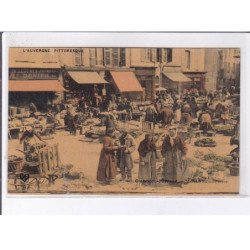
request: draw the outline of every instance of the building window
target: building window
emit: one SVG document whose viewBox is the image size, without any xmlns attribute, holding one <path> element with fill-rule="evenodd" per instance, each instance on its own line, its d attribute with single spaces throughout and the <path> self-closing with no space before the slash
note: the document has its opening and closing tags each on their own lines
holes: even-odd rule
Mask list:
<svg viewBox="0 0 250 250">
<path fill-rule="evenodd" d="M 189 69 L 190 69 L 191 59 L 191 54 L 189 50 L 185 50 L 186 65 L 186 68 Z"/>
<path fill-rule="evenodd" d="M 156 54 L 156 61 L 158 62 L 162 62 L 162 49 L 158 48 L 157 47 Z"/>
<path fill-rule="evenodd" d="M 172 50 L 173 49 L 169 48 L 167 50 L 167 58 L 166 58 L 168 63 L 171 62 L 172 62 Z"/>
<path fill-rule="evenodd" d="M 95 66 L 97 64 L 96 57 L 96 49 L 95 48 L 91 48 L 89 49 L 90 57 L 90 66 Z"/>
<path fill-rule="evenodd" d="M 104 62 L 105 66 L 110 66 L 111 64 L 111 56 L 110 58 L 111 55 L 110 48 L 104 48 Z"/>
<path fill-rule="evenodd" d="M 118 67 L 119 65 L 119 52 L 118 54 L 119 50 L 118 48 L 113 48 L 113 65 L 114 67 Z"/>
<path fill-rule="evenodd" d="M 77 51 L 76 53 L 75 51 L 75 65 L 77 66 L 81 66 L 82 64 L 82 52 L 81 51 Z"/>
<path fill-rule="evenodd" d="M 228 71 L 226 72 L 230 73 L 230 63 L 227 64 L 227 69 Z"/>
<path fill-rule="evenodd" d="M 121 68 L 122 66 L 126 66 L 126 49 L 125 48 L 121 48 L 120 51 L 120 64 Z"/>
</svg>

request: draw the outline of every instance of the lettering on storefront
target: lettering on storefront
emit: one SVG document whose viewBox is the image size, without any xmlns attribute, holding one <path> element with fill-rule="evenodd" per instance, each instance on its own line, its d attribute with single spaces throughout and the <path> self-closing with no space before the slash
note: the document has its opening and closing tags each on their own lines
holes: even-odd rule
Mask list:
<svg viewBox="0 0 250 250">
<path fill-rule="evenodd" d="M 10 69 L 10 74 L 9 76 L 10 80 L 22 80 L 20 79 L 27 80 L 37 80 L 54 79 L 58 79 L 59 75 L 59 71 L 54 69 Z"/>
</svg>

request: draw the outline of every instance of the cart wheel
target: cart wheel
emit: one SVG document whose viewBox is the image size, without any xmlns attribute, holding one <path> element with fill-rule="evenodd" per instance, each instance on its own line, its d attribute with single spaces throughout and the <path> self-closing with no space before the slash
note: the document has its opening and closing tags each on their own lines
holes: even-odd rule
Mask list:
<svg viewBox="0 0 250 250">
<path fill-rule="evenodd" d="M 33 179 L 31 179 L 27 184 L 27 189 L 29 192 L 36 191 L 34 192 L 40 191 L 40 186 L 39 179 L 35 178 Z"/>
<path fill-rule="evenodd" d="M 14 180 L 14 184 L 16 192 L 17 191 L 21 191 L 23 192 L 27 191 L 28 186 L 26 182 L 22 181 L 21 179 L 16 177 Z"/>
</svg>

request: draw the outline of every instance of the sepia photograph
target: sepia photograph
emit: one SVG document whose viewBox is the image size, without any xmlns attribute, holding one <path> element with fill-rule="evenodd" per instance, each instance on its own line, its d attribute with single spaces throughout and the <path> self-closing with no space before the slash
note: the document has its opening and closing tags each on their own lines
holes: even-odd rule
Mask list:
<svg viewBox="0 0 250 250">
<path fill-rule="evenodd" d="M 240 151 L 240 48 L 210 48 L 100 47 L 67 48 L 55 47 L 10 47 L 8 53 L 8 171 L 8 194 L 101 194 L 200 195 L 239 195 Z"/>
</svg>

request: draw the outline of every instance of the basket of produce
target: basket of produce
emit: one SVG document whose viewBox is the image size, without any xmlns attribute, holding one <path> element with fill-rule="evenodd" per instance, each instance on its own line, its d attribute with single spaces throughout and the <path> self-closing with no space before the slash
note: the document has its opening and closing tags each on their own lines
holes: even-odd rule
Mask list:
<svg viewBox="0 0 250 250">
<path fill-rule="evenodd" d="M 232 135 L 234 127 L 232 124 L 225 124 L 227 125 L 217 124 L 219 125 L 214 125 L 214 128 L 216 132 L 221 134 L 228 135 Z"/>
<path fill-rule="evenodd" d="M 18 172 L 22 170 L 24 161 L 23 158 L 15 156 L 16 155 L 12 155 L 8 157 L 8 173 L 13 173 Z"/>
<path fill-rule="evenodd" d="M 216 147 L 217 145 L 217 143 L 211 138 L 202 138 L 204 139 L 199 139 L 194 142 L 194 145 L 200 147 Z"/>
</svg>

